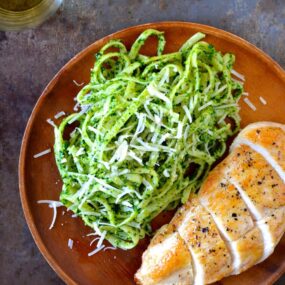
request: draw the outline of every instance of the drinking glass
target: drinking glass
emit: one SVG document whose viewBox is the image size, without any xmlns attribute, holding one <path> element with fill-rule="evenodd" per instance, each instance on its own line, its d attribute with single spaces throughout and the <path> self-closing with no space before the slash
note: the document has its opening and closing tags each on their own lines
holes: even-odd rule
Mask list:
<svg viewBox="0 0 285 285">
<path fill-rule="evenodd" d="M 62 4 L 63 0 L 0 0 L 0 30 L 5 31 L 15 31 L 24 29 L 34 27 L 40 24 L 44 21 L 50 16 L 55 13 L 58 8 Z"/>
</svg>

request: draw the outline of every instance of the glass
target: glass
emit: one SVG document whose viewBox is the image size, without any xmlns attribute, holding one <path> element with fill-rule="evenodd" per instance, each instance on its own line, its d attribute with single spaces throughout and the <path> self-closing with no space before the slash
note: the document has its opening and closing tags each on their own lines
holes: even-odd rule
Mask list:
<svg viewBox="0 0 285 285">
<path fill-rule="evenodd" d="M 28 28 L 34 27 L 40 24 L 53 14 L 54 14 L 61 4 L 62 4 L 63 0 L 0 0 L 0 30 L 5 31 L 15 31 L 23 29 Z"/>
</svg>

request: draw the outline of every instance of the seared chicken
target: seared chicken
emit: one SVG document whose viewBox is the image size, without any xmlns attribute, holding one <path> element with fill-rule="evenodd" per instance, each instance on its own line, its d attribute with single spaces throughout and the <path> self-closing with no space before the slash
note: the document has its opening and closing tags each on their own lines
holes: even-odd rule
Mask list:
<svg viewBox="0 0 285 285">
<path fill-rule="evenodd" d="M 213 170 L 209 174 L 196 197 L 191 196 L 186 204 L 180 208 L 170 223 L 161 228 L 155 236 L 143 256 L 142 265 L 136 274 L 135 278 L 138 284 L 147 285 L 157 284 L 194 285 L 210 284 L 230 275 L 237 274 L 262 261 L 271 254 L 285 231 L 285 126 L 280 124 L 267 122 L 261 122 L 247 126 L 233 142 L 229 156 Z"/>
</svg>

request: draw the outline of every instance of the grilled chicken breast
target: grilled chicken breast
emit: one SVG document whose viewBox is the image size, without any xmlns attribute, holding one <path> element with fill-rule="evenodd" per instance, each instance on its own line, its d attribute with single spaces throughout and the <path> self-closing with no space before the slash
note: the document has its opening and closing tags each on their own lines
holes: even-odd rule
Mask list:
<svg viewBox="0 0 285 285">
<path fill-rule="evenodd" d="M 237 274 L 266 259 L 273 251 L 285 231 L 285 125 L 269 122 L 260 122 L 249 125 L 237 136 L 232 145 L 228 157 L 211 171 L 201 188 L 198 195 L 190 197 L 188 202 L 178 210 L 171 222 L 163 227 L 158 231 L 143 255 L 141 267 L 136 274 L 135 278 L 138 284 L 147 285 L 159 284 L 192 285 L 210 284 L 230 275 Z"/>
</svg>

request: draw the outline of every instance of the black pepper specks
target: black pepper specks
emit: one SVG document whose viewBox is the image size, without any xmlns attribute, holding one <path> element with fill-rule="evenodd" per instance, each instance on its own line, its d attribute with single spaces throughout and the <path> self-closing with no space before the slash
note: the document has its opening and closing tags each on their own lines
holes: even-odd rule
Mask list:
<svg viewBox="0 0 285 285">
<path fill-rule="evenodd" d="M 202 227 L 202 232 L 205 233 L 207 233 L 209 231 L 208 227 L 204 227 L 203 229 Z"/>
</svg>

